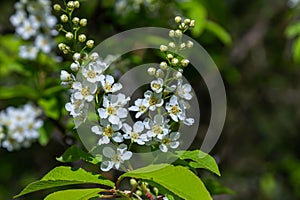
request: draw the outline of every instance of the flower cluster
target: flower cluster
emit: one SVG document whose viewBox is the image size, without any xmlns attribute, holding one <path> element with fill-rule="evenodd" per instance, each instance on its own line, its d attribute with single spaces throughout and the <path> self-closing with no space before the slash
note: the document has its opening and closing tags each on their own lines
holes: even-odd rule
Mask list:
<svg viewBox="0 0 300 200">
<path fill-rule="evenodd" d="M 39 130 L 43 125 L 43 121 L 37 118 L 41 115 L 41 110 L 36 108 L 30 104 L 27 104 L 20 108 L 9 107 L 4 111 L 0 112 L 0 145 L 9 151 L 17 150 L 23 147 L 29 147 L 39 136 Z"/>
<path fill-rule="evenodd" d="M 178 22 L 178 16 L 174 19 L 178 24 L 178 29 L 170 31 L 170 36 L 174 42 L 168 45 L 173 49 L 169 51 L 168 47 L 163 45 L 159 48 L 166 58 L 157 68 L 152 67 L 148 69 L 148 74 L 155 77 L 149 86 L 149 89 L 144 92 L 144 96 L 135 100 L 133 105 L 126 107 L 131 99 L 119 91 L 123 88 L 123 84 L 115 82 L 114 77 L 106 73 L 107 64 L 101 60 L 98 53 L 94 52 L 88 56 L 82 51 L 73 53 L 73 62 L 70 67 L 72 71 L 77 72 L 76 76 L 64 70 L 61 71 L 61 79 L 63 84 L 70 86 L 71 91 L 70 100 L 65 106 L 75 121 L 75 126 L 78 127 L 88 119 L 89 114 L 89 110 L 91 103 L 95 103 L 99 122 L 91 127 L 91 132 L 98 136 L 98 140 L 97 144 L 102 147 L 104 157 L 108 158 L 101 163 L 101 170 L 108 171 L 114 167 L 119 169 L 125 161 L 130 159 L 133 155 L 131 149 L 132 145 L 149 146 L 154 150 L 159 150 L 163 152 L 178 148 L 180 144 L 180 140 L 179 126 L 183 124 L 189 126 L 193 125 L 194 119 L 187 116 L 187 111 L 189 107 L 188 101 L 192 99 L 192 87 L 188 83 L 184 83 L 182 76 L 183 69 L 188 66 L 189 62 L 188 60 L 177 55 L 178 51 L 192 47 L 192 42 L 182 43 L 182 33 L 194 26 L 194 20 L 185 19 L 184 22 Z M 130 111 L 135 112 L 136 121 L 132 124 L 128 124 L 126 121 Z M 75 52 L 68 45 L 67 52 Z M 112 143 L 116 148 L 111 148 Z M 63 52 L 65 48 L 60 48 Z"/>
<path fill-rule="evenodd" d="M 33 44 L 26 45 L 20 46 L 19 52 L 19 56 L 25 59 L 34 60 L 37 56 L 40 51 L 46 54 L 50 54 L 55 42 L 52 37 L 58 34 L 54 27 L 55 27 L 57 21 L 55 17 L 51 13 L 51 1 L 47 0 L 39 0 L 35 1 L 31 0 L 21 0 L 15 3 L 15 7 L 16 11 L 10 18 L 12 24 L 16 30 L 16 34 L 20 36 L 24 40 L 34 40 Z"/>
</svg>

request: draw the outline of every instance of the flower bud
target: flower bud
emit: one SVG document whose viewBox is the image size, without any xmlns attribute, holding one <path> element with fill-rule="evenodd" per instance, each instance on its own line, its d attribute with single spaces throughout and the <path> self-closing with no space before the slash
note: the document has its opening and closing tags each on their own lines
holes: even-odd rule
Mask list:
<svg viewBox="0 0 300 200">
<path fill-rule="evenodd" d="M 68 31 L 65 35 L 66 39 L 68 40 L 72 40 L 74 36 L 73 33 L 69 32 Z"/>
<path fill-rule="evenodd" d="M 70 66 L 71 70 L 76 72 L 77 70 L 78 72 L 79 67 L 79 63 L 77 62 L 73 62 Z"/>
<path fill-rule="evenodd" d="M 74 6 L 75 8 L 79 8 L 80 6 L 80 2 L 78 1 L 74 1 Z"/>
<path fill-rule="evenodd" d="M 153 190 L 156 196 L 159 194 L 159 189 L 156 187 L 154 187 Z"/>
<path fill-rule="evenodd" d="M 160 78 L 164 78 L 164 72 L 160 69 L 159 68 L 156 72 L 155 77 Z"/>
<path fill-rule="evenodd" d="M 193 46 L 193 42 L 191 41 L 187 41 L 187 46 L 188 48 L 192 48 Z"/>
<path fill-rule="evenodd" d="M 147 71 L 148 73 L 148 74 L 152 76 L 153 74 L 154 76 L 156 72 L 156 68 L 152 67 L 150 67 L 150 69 L 149 67 Z"/>
<path fill-rule="evenodd" d="M 140 190 L 136 190 L 135 194 L 136 192 L 136 195 L 141 196 L 143 195 L 141 191 Z"/>
<path fill-rule="evenodd" d="M 182 19 L 181 18 L 180 16 L 176 16 L 175 18 L 175 22 L 178 23 L 180 23 Z"/>
<path fill-rule="evenodd" d="M 63 51 L 64 54 L 68 54 L 69 52 L 69 50 L 65 49 Z"/>
<path fill-rule="evenodd" d="M 65 23 L 68 22 L 68 16 L 66 14 L 62 14 L 60 17 L 61 21 Z"/>
<path fill-rule="evenodd" d="M 179 26 L 180 29 L 186 29 L 187 27 L 188 26 L 184 23 L 181 23 Z"/>
<path fill-rule="evenodd" d="M 83 43 L 84 42 L 86 41 L 86 36 L 84 34 L 80 34 L 78 37 L 78 41 Z"/>
<path fill-rule="evenodd" d="M 138 182 L 134 179 L 130 179 L 130 184 L 131 186 L 135 186 L 137 183 Z"/>
<path fill-rule="evenodd" d="M 173 66 L 177 66 L 179 62 L 180 61 L 176 58 L 173 58 L 171 61 L 171 62 Z"/>
<path fill-rule="evenodd" d="M 87 24 L 87 19 L 84 18 L 80 20 L 80 26 L 85 27 Z"/>
<path fill-rule="evenodd" d="M 176 71 L 175 73 L 174 71 L 173 77 L 178 80 L 178 79 L 182 78 L 182 73 L 178 71 Z"/>
<path fill-rule="evenodd" d="M 99 54 L 95 52 L 94 52 L 90 55 L 89 59 L 90 57 L 90 60 L 95 61 L 99 58 Z"/>
<path fill-rule="evenodd" d="M 94 44 L 94 41 L 93 40 L 89 40 L 86 42 L 86 46 L 89 48 L 93 48 Z"/>
<path fill-rule="evenodd" d="M 54 7 L 54 10 L 58 12 L 59 11 L 61 10 L 61 6 L 58 4 L 54 4 L 53 9 Z"/>
<path fill-rule="evenodd" d="M 184 23 L 187 25 L 189 25 L 191 21 L 191 20 L 187 18 L 187 19 L 184 20 Z"/>
<path fill-rule="evenodd" d="M 73 9 L 75 7 L 74 2 L 75 1 L 69 1 L 67 4 L 68 9 Z"/>
<path fill-rule="evenodd" d="M 175 48 L 176 46 L 174 42 L 170 42 L 169 45 L 171 48 Z"/>
<path fill-rule="evenodd" d="M 66 71 L 65 70 L 61 70 L 60 77 L 61 81 L 67 82 L 72 80 L 71 75 L 72 74 L 70 74 Z"/>
<path fill-rule="evenodd" d="M 174 30 L 170 30 L 169 33 L 169 37 L 173 38 L 175 35 L 175 31 Z"/>
<path fill-rule="evenodd" d="M 189 25 L 192 29 L 195 25 L 195 20 L 191 20 L 190 24 Z"/>
<path fill-rule="evenodd" d="M 80 53 L 74 53 L 73 55 L 73 59 L 74 61 L 78 61 L 81 57 Z"/>
<path fill-rule="evenodd" d="M 175 37 L 179 37 L 178 38 L 182 37 L 182 31 L 178 29 L 175 31 Z"/>
<path fill-rule="evenodd" d="M 183 67 L 187 67 L 189 63 L 189 60 L 185 59 L 183 59 L 182 61 L 181 59 L 181 64 Z"/>
<path fill-rule="evenodd" d="M 59 43 L 58 46 L 59 50 L 62 50 L 60 51 L 64 50 L 66 45 L 63 43 Z"/>
<path fill-rule="evenodd" d="M 168 66 L 166 62 L 161 62 L 159 67 L 164 70 L 166 70 Z"/>
<path fill-rule="evenodd" d="M 186 46 L 186 44 L 185 43 L 181 43 L 180 45 L 180 49 L 184 49 Z"/>
<path fill-rule="evenodd" d="M 161 53 L 162 52 L 166 52 L 168 49 L 168 47 L 164 45 L 161 45 L 160 48 Z"/>
<path fill-rule="evenodd" d="M 81 20 L 77 17 L 74 17 L 72 20 L 73 24 L 78 25 L 80 21 Z"/>
<path fill-rule="evenodd" d="M 173 55 L 171 54 L 167 54 L 167 59 L 169 59 L 169 60 L 173 58 Z"/>
</svg>

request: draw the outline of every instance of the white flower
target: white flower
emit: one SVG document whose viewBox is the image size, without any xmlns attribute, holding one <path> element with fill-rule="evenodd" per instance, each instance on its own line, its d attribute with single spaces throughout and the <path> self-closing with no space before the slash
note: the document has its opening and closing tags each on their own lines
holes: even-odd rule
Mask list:
<svg viewBox="0 0 300 200">
<path fill-rule="evenodd" d="M 120 129 L 122 125 L 120 122 L 118 125 L 111 125 L 108 123 L 104 121 L 104 122 L 101 126 L 97 125 L 98 126 L 93 126 L 91 129 L 94 133 L 100 136 L 98 143 L 100 145 L 104 144 L 108 144 L 110 141 L 110 139 L 112 139 L 116 142 L 121 143 L 119 142 L 123 142 L 123 138 L 120 132 L 117 131 L 120 130 Z"/>
<path fill-rule="evenodd" d="M 37 29 L 40 27 L 36 25 L 38 24 L 36 23 L 32 23 L 31 21 L 27 20 L 25 20 L 22 24 L 22 25 L 17 27 L 16 30 L 17 34 L 19 34 L 24 40 L 28 40 L 29 38 L 33 36 L 37 33 Z"/>
<path fill-rule="evenodd" d="M 52 46 L 52 42 L 50 38 L 40 34 L 40 35 L 37 36 L 35 40 L 35 46 L 41 50 L 42 52 L 48 54 L 46 53 L 50 53 Z"/>
<path fill-rule="evenodd" d="M 122 85 L 119 83 L 114 83 L 114 78 L 112 76 L 108 75 L 106 75 L 104 79 L 101 80 L 101 83 L 103 88 L 106 93 L 113 93 L 121 89 L 122 89 Z"/>
<path fill-rule="evenodd" d="M 182 79 L 180 79 L 179 81 L 178 79 L 177 89 L 175 93 L 177 95 L 182 98 L 186 100 L 190 100 L 192 99 L 192 95 L 190 94 L 192 89 L 191 85 L 190 84 L 186 84 L 182 85 Z"/>
<path fill-rule="evenodd" d="M 67 103 L 66 103 L 65 107 L 67 111 L 71 112 L 70 113 L 73 117 L 77 117 L 81 115 L 84 108 L 85 107 L 84 100 L 80 99 L 76 99 L 74 96 L 74 94 L 72 94 L 70 100 L 72 101 Z"/>
<path fill-rule="evenodd" d="M 150 85 L 151 85 L 151 89 L 155 92 L 157 93 L 161 93 L 163 89 L 163 79 L 159 78 L 156 80 L 152 81 Z"/>
<path fill-rule="evenodd" d="M 125 133 L 125 135 L 123 137 L 126 139 L 131 139 L 132 142 L 135 142 L 140 145 L 143 145 L 148 141 L 147 136 L 146 134 L 141 134 L 144 129 L 144 125 L 143 122 L 139 121 L 137 121 L 133 126 L 133 128 L 127 124 L 125 122 L 123 125 L 123 130 Z"/>
<path fill-rule="evenodd" d="M 168 151 L 168 147 L 173 148 L 171 149 L 176 149 L 179 145 L 180 144 L 178 140 L 180 136 L 180 133 L 178 132 L 173 132 L 171 133 L 169 134 L 171 135 L 167 135 L 162 138 L 161 143 L 159 146 L 159 147 L 162 152 L 166 152 Z"/>
<path fill-rule="evenodd" d="M 70 66 L 71 70 L 74 71 L 78 71 L 78 70 L 80 66 L 79 62 L 77 61 L 73 62 Z"/>
<path fill-rule="evenodd" d="M 24 59 L 34 60 L 37 56 L 38 52 L 38 48 L 37 48 L 34 46 L 20 46 L 19 49 L 19 56 Z"/>
<path fill-rule="evenodd" d="M 185 118 L 185 111 L 180 105 L 178 101 L 178 98 L 174 95 L 173 95 L 168 103 L 167 102 L 165 107 L 169 114 L 172 119 L 176 122 L 178 122 L 180 120 L 184 120 Z"/>
<path fill-rule="evenodd" d="M 106 64 L 101 62 L 90 62 L 87 67 L 82 68 L 82 73 L 83 75 L 89 82 L 94 83 L 101 81 L 104 79 L 103 75 L 101 75 L 102 73 L 106 68 Z"/>
<path fill-rule="evenodd" d="M 60 77 L 61 81 L 66 82 L 72 81 L 73 79 L 72 80 L 72 75 L 66 71 L 65 70 L 61 70 Z"/>
<path fill-rule="evenodd" d="M 76 90 L 74 94 L 74 98 L 80 100 L 87 100 L 85 101 L 90 102 L 94 99 L 94 95 L 97 89 L 97 86 L 88 82 L 84 83 L 78 82 L 74 82 L 72 86 L 72 88 Z"/>
<path fill-rule="evenodd" d="M 138 118 L 148 110 L 149 105 L 149 101 L 146 99 L 139 99 L 135 100 L 135 105 L 130 107 L 129 108 L 130 111 L 138 111 L 135 116 L 137 118 Z"/>
<path fill-rule="evenodd" d="M 10 17 L 10 21 L 12 24 L 12 25 L 16 27 L 17 26 L 21 25 L 23 22 L 26 16 L 26 13 L 24 11 L 20 10 L 18 10 L 15 14 Z"/>
<path fill-rule="evenodd" d="M 121 165 L 125 160 L 129 160 L 132 156 L 132 152 L 131 151 L 127 151 L 127 147 L 125 144 L 121 144 L 117 149 L 117 151 L 116 151 L 110 147 L 104 147 L 103 151 L 103 155 L 106 157 L 112 159 L 109 161 L 103 161 L 101 164 L 101 170 L 104 171 L 108 171 L 114 167 L 114 165 L 116 169 L 119 169 Z"/>
<path fill-rule="evenodd" d="M 156 137 L 159 139 L 161 139 L 170 132 L 169 130 L 169 126 L 168 124 L 169 120 L 164 120 L 164 117 L 161 115 L 158 114 L 154 116 L 154 120 L 152 121 L 151 119 L 147 118 L 145 119 L 143 123 L 144 123 L 146 129 L 148 129 L 147 134 L 147 135 L 149 138 Z"/>
<path fill-rule="evenodd" d="M 99 115 L 101 119 L 108 119 L 109 122 L 113 124 L 119 124 L 121 120 L 127 117 L 128 113 L 127 109 L 123 108 L 123 106 L 127 104 L 127 102 L 131 99 L 127 98 L 126 99 L 124 94 L 120 94 L 116 95 L 109 94 L 108 96 L 104 96 L 103 101 L 103 107 L 105 108 L 99 108 L 98 111 Z"/>
<path fill-rule="evenodd" d="M 146 99 L 148 102 L 149 106 L 149 110 L 153 111 L 156 110 L 157 107 L 161 107 L 163 105 L 164 101 L 162 98 L 162 94 L 160 93 L 153 93 L 152 91 L 148 90 L 144 93 L 145 100 Z"/>
</svg>

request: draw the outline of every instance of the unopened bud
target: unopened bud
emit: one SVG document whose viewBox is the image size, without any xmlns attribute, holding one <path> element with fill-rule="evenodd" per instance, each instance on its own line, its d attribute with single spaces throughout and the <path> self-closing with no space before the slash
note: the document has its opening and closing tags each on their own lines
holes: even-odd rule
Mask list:
<svg viewBox="0 0 300 200">
<path fill-rule="evenodd" d="M 137 183 L 138 182 L 134 179 L 130 179 L 130 184 L 131 186 L 135 186 Z"/>
<path fill-rule="evenodd" d="M 72 20 L 73 24 L 78 25 L 80 21 L 81 20 L 77 17 L 74 17 Z"/>
<path fill-rule="evenodd" d="M 178 29 L 175 31 L 175 37 L 179 37 L 178 38 L 182 37 L 182 31 Z"/>
<path fill-rule="evenodd" d="M 161 45 L 160 48 L 161 53 L 162 52 L 166 52 L 168 49 L 168 47 L 164 45 Z"/>
<path fill-rule="evenodd" d="M 84 18 L 80 20 L 80 26 L 85 27 L 87 24 L 87 19 Z"/>
<path fill-rule="evenodd" d="M 187 19 L 184 20 L 184 23 L 187 25 L 189 25 L 191 21 L 191 20 L 187 18 Z"/>
<path fill-rule="evenodd" d="M 63 43 L 59 43 L 58 46 L 59 50 L 62 50 L 60 51 L 64 50 L 66 45 Z"/>
<path fill-rule="evenodd" d="M 186 46 L 186 44 L 185 43 L 181 43 L 180 45 L 180 49 L 184 49 Z"/>
<path fill-rule="evenodd" d="M 173 55 L 171 54 L 167 54 L 167 59 L 169 59 L 169 60 L 173 58 Z"/>
<path fill-rule="evenodd" d="M 178 71 L 176 71 L 173 75 L 175 79 L 179 79 L 182 78 L 182 73 Z"/>
<path fill-rule="evenodd" d="M 148 73 L 148 74 L 152 76 L 153 74 L 154 76 L 156 72 L 156 68 L 152 67 L 150 67 L 150 69 L 149 67 L 147 71 Z"/>
<path fill-rule="evenodd" d="M 84 34 L 80 34 L 78 37 L 78 41 L 83 43 L 84 42 L 86 41 L 86 36 Z"/>
<path fill-rule="evenodd" d="M 74 53 L 73 55 L 73 59 L 74 61 L 78 61 L 81 57 L 81 54 L 79 53 Z"/>
<path fill-rule="evenodd" d="M 94 44 L 94 41 L 93 40 L 89 40 L 86 42 L 86 46 L 89 48 L 93 48 Z"/>
<path fill-rule="evenodd" d="M 189 41 L 187 43 L 187 47 L 190 48 L 194 47 L 193 46 L 193 42 Z"/>
<path fill-rule="evenodd" d="M 136 195 L 140 196 L 144 195 L 142 193 L 142 191 L 138 190 L 134 193 L 136 193 Z"/>
<path fill-rule="evenodd" d="M 68 9 L 73 9 L 75 7 L 74 2 L 75 1 L 69 1 L 67 4 Z"/>
<path fill-rule="evenodd" d="M 78 62 L 73 62 L 70 66 L 71 70 L 76 72 L 77 71 L 79 70 L 79 66 L 80 66 Z"/>
<path fill-rule="evenodd" d="M 169 45 L 171 48 L 175 48 L 176 46 L 174 42 L 170 42 Z"/>
<path fill-rule="evenodd" d="M 79 8 L 80 6 L 80 2 L 78 1 L 74 1 L 74 6 L 75 8 Z"/>
<path fill-rule="evenodd" d="M 180 16 L 176 16 L 175 19 L 176 24 L 177 23 L 181 23 L 181 19 L 182 20 Z"/>
<path fill-rule="evenodd" d="M 73 33 L 69 32 L 68 31 L 65 35 L 66 39 L 68 40 L 72 40 L 74 36 Z"/>
<path fill-rule="evenodd" d="M 190 25 L 189 25 L 192 29 L 195 25 L 195 20 L 191 20 Z"/>
<path fill-rule="evenodd" d="M 173 58 L 171 61 L 171 62 L 173 66 L 177 66 L 179 62 L 180 61 L 176 58 Z"/>
<path fill-rule="evenodd" d="M 164 72 L 160 69 L 159 68 L 156 72 L 155 76 L 158 78 L 164 78 Z"/>
<path fill-rule="evenodd" d="M 175 35 L 175 31 L 174 30 L 170 30 L 169 33 L 169 37 L 173 38 Z"/>
<path fill-rule="evenodd" d="M 164 70 L 167 69 L 168 66 L 166 62 L 161 62 L 160 64 L 160 68 Z"/>
<path fill-rule="evenodd" d="M 61 70 L 60 77 L 61 81 L 67 82 L 72 80 L 71 75 L 72 74 L 70 74 L 66 71 L 65 70 Z"/>
<path fill-rule="evenodd" d="M 181 59 L 181 64 L 183 67 L 187 67 L 189 63 L 189 60 L 185 59 L 183 59 L 182 61 Z"/>
<path fill-rule="evenodd" d="M 54 8 L 55 11 L 60 11 L 61 10 L 61 6 L 58 4 L 54 4 L 53 8 Z"/>
<path fill-rule="evenodd" d="M 68 16 L 66 14 L 62 14 L 60 17 L 61 21 L 65 23 L 66 22 L 68 21 Z"/>
</svg>

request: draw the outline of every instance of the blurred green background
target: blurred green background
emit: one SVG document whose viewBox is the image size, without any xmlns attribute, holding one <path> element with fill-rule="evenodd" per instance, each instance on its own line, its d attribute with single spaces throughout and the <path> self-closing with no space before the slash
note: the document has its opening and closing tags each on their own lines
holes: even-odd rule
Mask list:
<svg viewBox="0 0 300 200">
<path fill-rule="evenodd" d="M 298 32 L 287 37 L 286 31 L 288 27 L 300 21 L 300 7 L 294 4 L 297 1 L 273 0 L 255 0 L 251 1 L 233 0 L 193 0 L 191 4 L 180 1 L 157 1 L 157 7 L 150 9 L 146 6 L 137 11 L 118 12 L 114 9 L 114 0 L 102 1 L 90 0 L 82 1 L 79 16 L 86 17 L 89 21 L 86 33 L 98 43 L 114 34 L 132 28 L 147 26 L 170 27 L 176 14 L 196 19 L 196 29 L 191 34 L 209 53 L 219 68 L 225 83 L 228 101 L 228 108 L 225 126 L 219 141 L 211 153 L 218 161 L 222 176 L 217 178 L 209 174 L 208 178 L 217 180 L 234 191 L 234 195 L 220 195 L 213 198 L 219 200 L 246 200 L 250 199 L 269 200 L 291 200 L 300 199 L 300 153 L 299 149 L 300 139 L 300 64 L 297 64 L 297 49 L 294 43 Z M 10 199 L 29 183 L 39 178 L 54 166 L 59 165 L 55 158 L 61 155 L 68 145 L 53 134 L 52 139 L 44 148 L 37 143 L 30 148 L 11 153 L 0 148 L 0 200 Z M 7 35 L 14 33 L 14 28 L 10 25 L 9 18 L 14 12 L 13 5 L 15 1 L 1 0 L 0 5 L 1 16 L 0 21 L 0 39 Z M 6 59 L 15 57 L 17 52 L 8 54 L 3 41 L 0 45 L 0 71 L 8 67 Z M 208 123 L 209 111 L 209 102 L 203 101 L 201 108 L 203 112 L 201 128 L 205 129 Z M 13 103 L 8 100 L 0 99 L 0 110 Z M 0 75 L 0 84 L 7 85 L 7 76 Z M 202 135 L 194 143 L 193 147 L 198 149 Z M 39 193 L 27 197 L 31 199 L 39 199 Z M 10 77 L 19 77 L 13 71 Z M 192 80 L 197 86 L 197 80 L 194 76 Z M 14 104 L 18 104 L 18 100 L 14 98 Z M 213 22 L 217 26 L 210 26 Z"/>
</svg>

